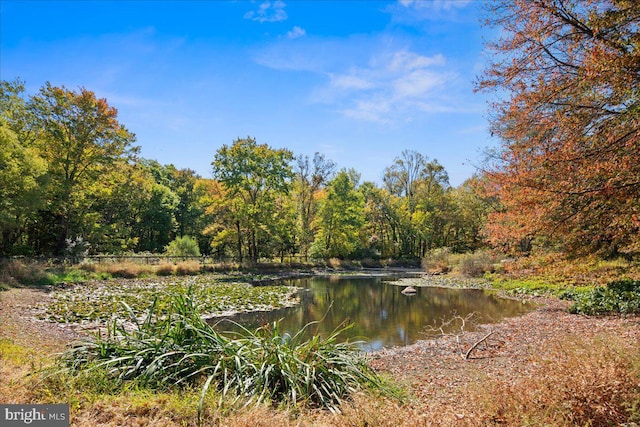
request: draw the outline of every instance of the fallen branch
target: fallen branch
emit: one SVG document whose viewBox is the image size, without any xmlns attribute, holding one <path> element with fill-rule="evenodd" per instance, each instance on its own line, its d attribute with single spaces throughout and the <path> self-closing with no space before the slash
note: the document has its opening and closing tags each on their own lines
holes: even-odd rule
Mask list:
<svg viewBox="0 0 640 427">
<path fill-rule="evenodd" d="M 464 356 L 465 360 L 468 360 L 470 356 L 473 351 L 477 346 L 483 342 L 484 342 L 492 335 L 494 331 L 490 330 L 488 334 L 487 334 L 478 341 L 471 346 L 467 351 Z"/>
</svg>

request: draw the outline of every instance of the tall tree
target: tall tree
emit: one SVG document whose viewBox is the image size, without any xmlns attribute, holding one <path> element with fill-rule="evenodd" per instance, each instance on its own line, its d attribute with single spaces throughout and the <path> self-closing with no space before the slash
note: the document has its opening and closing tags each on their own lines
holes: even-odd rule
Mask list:
<svg viewBox="0 0 640 427">
<path fill-rule="evenodd" d="M 492 188 L 502 201 L 504 209 L 490 218 L 494 244 L 512 245 L 537 236 L 554 237 L 570 251 L 609 255 L 621 252 L 640 253 L 640 74 L 640 2 L 627 0 L 499 0 L 488 4 L 490 24 L 501 29 L 501 38 L 489 46 L 496 58 L 478 82 L 478 89 L 507 94 L 507 99 L 492 106 L 492 131 L 502 139 L 502 155 L 488 170 Z"/>
<path fill-rule="evenodd" d="M 342 169 L 329 183 L 326 194 L 322 201 L 318 215 L 319 225 L 319 231 L 313 246 L 313 251 L 317 256 L 346 258 L 353 255 L 360 246 L 360 232 L 365 222 L 364 207 L 365 209 L 364 196 L 356 188 L 359 177 L 353 170 L 349 171 Z"/>
<path fill-rule="evenodd" d="M 116 109 L 108 105 L 106 99 L 97 98 L 94 93 L 84 88 L 80 88 L 79 92 L 69 90 L 64 87 L 55 87 L 48 83 L 29 101 L 29 108 L 33 115 L 42 157 L 47 161 L 50 183 L 50 208 L 43 219 L 49 222 L 47 229 L 56 234 L 54 246 L 51 250 L 60 253 L 64 248 L 65 240 L 75 234 L 80 235 L 84 233 L 82 220 L 86 207 L 84 190 L 111 170 L 117 162 L 126 161 L 137 153 L 137 147 L 132 146 L 136 137 L 118 122 Z"/>
<path fill-rule="evenodd" d="M 247 242 L 248 255 L 250 259 L 257 260 L 260 255 L 259 243 L 268 231 L 267 225 L 277 217 L 276 212 L 278 208 L 278 197 L 283 194 L 289 194 L 293 174 L 290 163 L 293 159 L 292 153 L 285 149 L 274 149 L 266 144 L 258 144 L 254 138 L 236 139 L 231 146 L 223 145 L 216 153 L 212 163 L 214 177 L 224 185 L 226 194 L 238 201 L 232 205 L 235 218 L 238 243 L 238 256 L 242 261 L 243 255 L 242 251 L 243 240 Z"/>
<path fill-rule="evenodd" d="M 308 156 L 301 155 L 297 157 L 294 186 L 294 196 L 296 200 L 297 207 L 298 223 L 297 222 L 298 234 L 299 250 L 304 257 L 307 258 L 309 249 L 314 239 L 316 231 L 314 227 L 314 220 L 316 216 L 318 207 L 318 198 L 319 192 L 333 176 L 335 171 L 335 162 L 326 159 L 321 153 L 316 153 L 311 161 Z"/>
<path fill-rule="evenodd" d="M 29 253 L 26 229 L 35 218 L 39 209 L 45 207 L 44 189 L 46 182 L 46 163 L 41 157 L 28 128 L 30 120 L 24 95 L 24 85 L 20 80 L 12 81 L 0 81 L 0 254 Z"/>
</svg>

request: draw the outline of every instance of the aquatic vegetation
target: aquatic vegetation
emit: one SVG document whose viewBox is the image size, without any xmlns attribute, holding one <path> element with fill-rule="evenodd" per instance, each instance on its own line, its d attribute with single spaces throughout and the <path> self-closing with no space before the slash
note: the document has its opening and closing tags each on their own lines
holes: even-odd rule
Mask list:
<svg viewBox="0 0 640 427">
<path fill-rule="evenodd" d="M 194 277 L 175 277 L 140 280 L 114 280 L 83 284 L 55 290 L 52 295 L 51 303 L 44 307 L 40 317 L 47 320 L 65 323 L 96 322 L 103 323 L 114 318 L 122 318 L 131 315 L 124 309 L 125 305 L 139 320 L 146 316 L 150 301 L 158 298 L 157 304 L 161 310 L 166 305 L 169 294 L 191 294 L 197 309 L 206 316 L 218 316 L 238 312 L 269 310 L 292 305 L 297 302 L 296 294 L 297 288 L 289 286 L 257 286 L 241 281 L 231 282 L 212 275 L 203 275 Z"/>
</svg>

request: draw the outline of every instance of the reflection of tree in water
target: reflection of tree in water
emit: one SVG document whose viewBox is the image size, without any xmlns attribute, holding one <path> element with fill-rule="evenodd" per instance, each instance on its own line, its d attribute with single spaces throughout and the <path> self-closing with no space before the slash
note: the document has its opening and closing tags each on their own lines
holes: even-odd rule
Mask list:
<svg viewBox="0 0 640 427">
<path fill-rule="evenodd" d="M 380 278 L 311 278 L 286 282 L 304 289 L 299 292 L 300 304 L 294 307 L 264 313 L 252 313 L 234 316 L 233 320 L 249 327 L 255 327 L 281 319 L 281 329 L 293 334 L 308 322 L 321 321 L 318 325 L 309 329 L 310 333 L 328 334 L 347 321 L 355 324 L 346 339 L 365 339 L 374 343 L 372 347 L 407 345 L 425 337 L 425 326 L 440 324 L 443 319 L 449 319 L 455 315 L 464 316 L 476 312 L 482 322 L 494 322 L 506 317 L 516 316 L 528 311 L 527 307 L 516 301 L 501 299 L 490 293 L 480 290 L 469 290 L 442 288 L 417 288 L 417 293 L 412 296 L 402 295 L 402 287 L 384 283 Z"/>
</svg>

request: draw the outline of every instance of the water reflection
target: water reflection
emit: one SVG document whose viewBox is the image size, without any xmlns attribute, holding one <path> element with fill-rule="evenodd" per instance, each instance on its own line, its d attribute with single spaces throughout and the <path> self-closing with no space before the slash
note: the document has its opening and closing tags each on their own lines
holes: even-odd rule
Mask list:
<svg viewBox="0 0 640 427">
<path fill-rule="evenodd" d="M 504 317 L 519 316 L 532 308 L 517 301 L 502 299 L 484 291 L 441 288 L 416 288 L 416 294 L 410 296 L 401 294 L 402 287 L 385 283 L 381 277 L 369 278 L 320 277 L 286 281 L 290 284 L 304 289 L 300 291 L 300 304 L 294 307 L 267 312 L 249 313 L 232 316 L 231 319 L 251 329 L 282 318 L 280 326 L 283 332 L 294 334 L 303 326 L 310 322 L 321 320 L 319 324 L 310 329 L 309 333 L 329 334 L 346 321 L 355 325 L 342 338 L 367 341 L 362 349 L 372 351 L 387 347 L 408 345 L 426 337 L 425 328 L 430 325 L 439 326 L 442 320 L 451 318 L 455 315 L 464 316 L 476 312 L 484 323 L 500 321 Z M 229 324 L 225 322 L 219 328 L 230 329 Z"/>
</svg>

